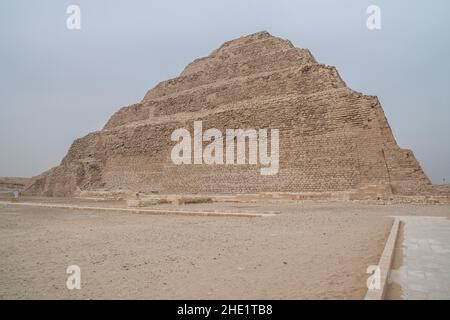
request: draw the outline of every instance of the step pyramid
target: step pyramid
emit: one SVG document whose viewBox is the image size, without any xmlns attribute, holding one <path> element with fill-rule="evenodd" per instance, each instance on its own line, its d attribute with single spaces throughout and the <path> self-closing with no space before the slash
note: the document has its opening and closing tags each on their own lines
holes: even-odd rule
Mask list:
<svg viewBox="0 0 450 320">
<path fill-rule="evenodd" d="M 134 192 L 171 194 L 198 193 L 320 192 L 341 191 L 369 188 L 373 186 L 388 186 L 397 194 L 415 194 L 430 183 L 411 151 L 400 148 L 397 144 L 377 97 L 364 95 L 348 88 L 335 68 L 318 63 L 308 49 L 295 48 L 290 41 L 272 36 L 266 32 L 260 32 L 226 42 L 206 57 L 196 59 L 185 68 L 178 77 L 164 81 L 148 91 L 139 103 L 122 108 L 113 115 L 102 129 L 75 140 L 60 165 L 37 176 L 26 191 L 31 194 L 54 196 L 69 196 L 80 190 L 126 190 Z M 261 175 L 258 166 L 242 165 L 175 165 L 170 156 L 174 143 L 171 139 L 172 132 L 180 127 L 192 131 L 195 120 L 202 120 L 204 129 L 215 128 L 224 131 L 228 128 L 278 128 L 280 133 L 279 150 L 279 172 L 275 175 Z"/>
</svg>

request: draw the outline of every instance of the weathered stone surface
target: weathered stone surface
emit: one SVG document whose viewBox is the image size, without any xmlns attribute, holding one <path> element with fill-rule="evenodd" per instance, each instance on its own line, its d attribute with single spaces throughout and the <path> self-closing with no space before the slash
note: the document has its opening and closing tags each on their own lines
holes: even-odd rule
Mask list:
<svg viewBox="0 0 450 320">
<path fill-rule="evenodd" d="M 355 190 L 367 191 L 375 197 L 387 198 L 391 194 L 414 195 L 429 187 L 430 183 L 411 151 L 398 148 L 377 97 L 363 95 L 348 88 L 334 67 L 318 64 L 308 50 L 294 48 L 289 41 L 274 37 L 265 31 L 226 42 L 208 56 L 191 62 L 179 77 L 162 82 L 148 92 L 141 102 L 121 109 L 113 115 L 102 130 L 75 140 L 61 164 L 37 177 L 27 191 L 31 193 L 52 196 L 67 196 L 83 190 L 124 190 L 147 193 L 243 193 L 276 192 L 337 192 Z M 216 128 L 223 132 L 226 128 L 278 128 L 280 132 L 280 172 L 273 176 L 261 176 L 258 166 L 242 166 L 174 165 L 169 157 L 173 144 L 169 136 L 176 129 L 182 127 L 192 131 L 193 120 L 203 120 L 203 129 Z M 364 199 L 365 195 L 353 194 L 354 197 Z"/>
</svg>

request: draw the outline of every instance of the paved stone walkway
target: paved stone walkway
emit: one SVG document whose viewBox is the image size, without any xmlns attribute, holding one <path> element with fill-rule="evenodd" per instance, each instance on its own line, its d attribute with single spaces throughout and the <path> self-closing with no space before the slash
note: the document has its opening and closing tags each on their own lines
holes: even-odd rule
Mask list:
<svg viewBox="0 0 450 320">
<path fill-rule="evenodd" d="M 450 299 L 450 220 L 444 217 L 414 217 L 410 216 L 404 217 L 398 217 L 404 223 L 403 258 L 401 266 L 398 270 L 392 270 L 390 280 L 400 285 L 402 290 L 401 299 Z M 397 249 L 396 254 L 400 254 Z"/>
</svg>

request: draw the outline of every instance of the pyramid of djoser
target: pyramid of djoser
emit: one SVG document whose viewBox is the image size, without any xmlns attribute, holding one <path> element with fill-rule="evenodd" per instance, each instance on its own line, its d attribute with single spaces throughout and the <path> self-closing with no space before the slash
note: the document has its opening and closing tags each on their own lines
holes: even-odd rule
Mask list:
<svg viewBox="0 0 450 320">
<path fill-rule="evenodd" d="M 122 108 L 111 117 L 103 129 L 75 140 L 60 165 L 36 177 L 26 193 L 50 196 L 70 196 L 78 192 L 101 190 L 111 192 L 120 191 L 167 194 L 206 193 L 227 194 L 335 192 L 377 190 L 383 194 L 414 195 L 432 185 L 410 150 L 402 149 L 397 145 L 378 99 L 373 96 L 366 96 L 347 87 L 335 68 L 318 63 L 308 50 L 295 48 L 290 41 L 274 37 L 265 31 L 226 42 L 207 57 L 198 59 L 189 64 L 178 77 L 160 83 L 146 94 L 141 102 Z M 203 129 L 216 128 L 224 132 L 228 128 L 278 128 L 280 136 L 279 173 L 271 176 L 260 175 L 260 165 L 175 165 L 171 160 L 170 154 L 175 142 L 171 141 L 171 133 L 178 128 L 185 128 L 193 132 L 194 120 L 203 120 Z"/>
</svg>

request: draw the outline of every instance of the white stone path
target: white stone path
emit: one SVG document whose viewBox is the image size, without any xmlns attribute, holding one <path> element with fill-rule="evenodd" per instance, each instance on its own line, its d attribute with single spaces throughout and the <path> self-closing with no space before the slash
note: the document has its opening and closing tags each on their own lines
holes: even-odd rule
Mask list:
<svg viewBox="0 0 450 320">
<path fill-rule="evenodd" d="M 444 217 L 425 217 L 399 216 L 398 218 L 403 222 L 404 228 L 403 251 L 403 258 L 401 266 L 398 270 L 392 270 L 390 280 L 399 284 L 402 289 L 402 299 L 450 299 L 450 220 Z M 398 249 L 395 254 L 401 254 Z"/>
</svg>

